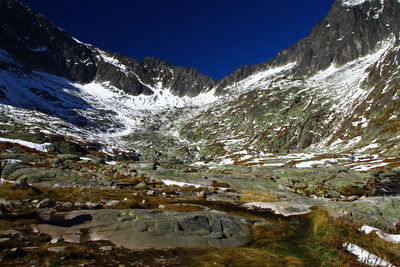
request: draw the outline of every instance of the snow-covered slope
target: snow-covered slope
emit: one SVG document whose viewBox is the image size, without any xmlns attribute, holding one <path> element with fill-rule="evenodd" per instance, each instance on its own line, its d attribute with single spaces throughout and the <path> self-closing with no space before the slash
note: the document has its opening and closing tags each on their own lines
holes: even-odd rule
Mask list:
<svg viewBox="0 0 400 267">
<path fill-rule="evenodd" d="M 61 77 L 39 72 L 27 72 L 18 66 L 6 51 L 1 51 L 0 61 L 15 64 L 12 70 L 0 70 L 0 112 L 2 116 L 2 123 L 13 122 L 26 125 L 33 129 L 38 128 L 47 133 L 65 135 L 84 141 L 94 141 L 115 146 L 122 146 L 117 138 L 126 135 L 144 127 L 142 120 L 146 118 L 156 117 L 161 113 L 184 107 L 203 107 L 212 102 L 216 99 L 212 91 L 200 94 L 195 97 L 180 97 L 175 95 L 168 89 L 164 88 L 160 85 L 153 87 L 146 85 L 153 91 L 153 95 L 146 95 L 132 96 L 106 82 L 100 83 L 96 81 L 86 84 L 80 84 Z"/>
</svg>

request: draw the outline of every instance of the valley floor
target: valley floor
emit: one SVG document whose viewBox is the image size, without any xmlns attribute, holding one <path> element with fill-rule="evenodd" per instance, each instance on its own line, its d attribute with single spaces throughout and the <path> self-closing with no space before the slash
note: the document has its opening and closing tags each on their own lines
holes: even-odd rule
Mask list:
<svg viewBox="0 0 400 267">
<path fill-rule="evenodd" d="M 31 143 L 14 143 L 2 138 L 0 158 L 4 168 L 0 188 L 0 258 L 2 266 L 365 266 L 400 266 L 400 198 L 398 158 L 361 158 L 356 155 L 307 155 L 267 156 L 262 164 L 201 165 L 164 162 L 144 162 L 116 159 L 101 153 L 82 154 L 76 153 L 65 154 L 50 152 L 39 146 L 29 147 Z"/>
</svg>

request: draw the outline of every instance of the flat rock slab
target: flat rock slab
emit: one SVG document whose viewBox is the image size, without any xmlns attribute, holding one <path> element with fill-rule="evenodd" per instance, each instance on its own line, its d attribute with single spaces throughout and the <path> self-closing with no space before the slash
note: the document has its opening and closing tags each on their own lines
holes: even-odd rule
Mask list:
<svg viewBox="0 0 400 267">
<path fill-rule="evenodd" d="M 81 243 L 88 241 L 94 241 L 107 240 L 112 242 L 116 245 L 132 249 L 159 248 L 186 247 L 202 247 L 207 246 L 229 248 L 242 246 L 246 244 L 250 241 L 250 231 L 248 225 L 249 223 L 245 219 L 218 213 L 208 212 L 179 212 L 164 210 L 144 210 L 133 209 L 129 210 L 81 210 L 65 213 L 58 213 L 58 217 L 64 216 L 64 221 L 60 221 L 56 223 L 42 224 L 36 225 L 40 232 L 48 234 L 54 238 L 63 238 L 66 242 Z"/>
<path fill-rule="evenodd" d="M 243 206 L 250 209 L 254 209 L 267 210 L 272 212 L 277 215 L 281 215 L 286 217 L 291 216 L 295 216 L 307 214 L 311 212 L 312 211 L 310 205 L 300 204 L 295 204 L 287 202 L 250 202 L 243 205 Z"/>
</svg>

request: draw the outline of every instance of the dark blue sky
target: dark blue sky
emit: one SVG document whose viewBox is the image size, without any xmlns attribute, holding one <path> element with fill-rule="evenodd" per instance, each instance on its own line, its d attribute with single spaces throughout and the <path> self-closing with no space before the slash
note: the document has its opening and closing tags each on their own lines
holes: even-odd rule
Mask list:
<svg viewBox="0 0 400 267">
<path fill-rule="evenodd" d="M 221 79 L 242 65 L 253 64 L 263 62 L 275 56 L 279 50 L 288 48 L 297 41 L 307 36 L 318 21 L 323 20 L 335 0 L 288 0 L 282 1 L 268 0 L 108 0 L 21 0 L 35 11 L 42 14 L 76 38 L 84 42 L 95 44 L 101 48 L 141 60 L 147 55 L 166 59 L 176 65 L 195 68 L 217 80 Z"/>
</svg>

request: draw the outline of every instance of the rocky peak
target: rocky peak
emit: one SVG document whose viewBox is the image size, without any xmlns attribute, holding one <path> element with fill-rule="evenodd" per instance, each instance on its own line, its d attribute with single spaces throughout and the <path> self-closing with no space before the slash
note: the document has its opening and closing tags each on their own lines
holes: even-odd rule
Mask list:
<svg viewBox="0 0 400 267">
<path fill-rule="evenodd" d="M 378 42 L 383 40 L 391 34 L 398 34 L 400 31 L 400 2 L 397 0 L 339 0 L 334 3 L 332 8 L 324 20 L 319 23 L 311 32 L 310 36 L 300 41 L 287 50 L 280 51 L 276 58 L 268 62 L 240 68 L 223 80 L 218 86 L 219 92 L 228 85 L 238 81 L 256 72 L 276 66 L 284 65 L 291 62 L 297 62 L 297 66 L 293 69 L 293 73 L 297 75 L 308 75 L 327 68 L 333 63 L 338 65 L 342 65 L 359 57 L 366 55 L 376 46 Z"/>
<path fill-rule="evenodd" d="M 79 83 L 106 82 L 132 95 L 144 94 L 149 95 L 153 94 L 155 89 L 159 90 L 168 89 L 178 96 L 196 96 L 201 93 L 210 90 L 216 83 L 213 79 L 190 68 L 177 67 L 165 60 L 151 57 L 146 57 L 143 63 L 134 59 L 122 56 L 116 53 L 107 52 L 92 45 L 83 44 L 56 26 L 43 16 L 34 12 L 28 7 L 15 0 L 2 0 L 0 4 L 0 49 L 7 51 L 16 61 L 30 70 L 43 72 L 63 77 Z"/>
<path fill-rule="evenodd" d="M 41 15 L 35 13 L 26 6 L 14 0 L 5 0 L 0 2 L 0 48 L 9 52 L 19 62 L 33 70 L 45 72 L 65 77 L 74 81 L 83 82 L 91 81 L 94 77 L 96 72 L 96 67 L 93 53 L 84 45 L 76 41 L 61 29 L 57 27 Z"/>
</svg>

